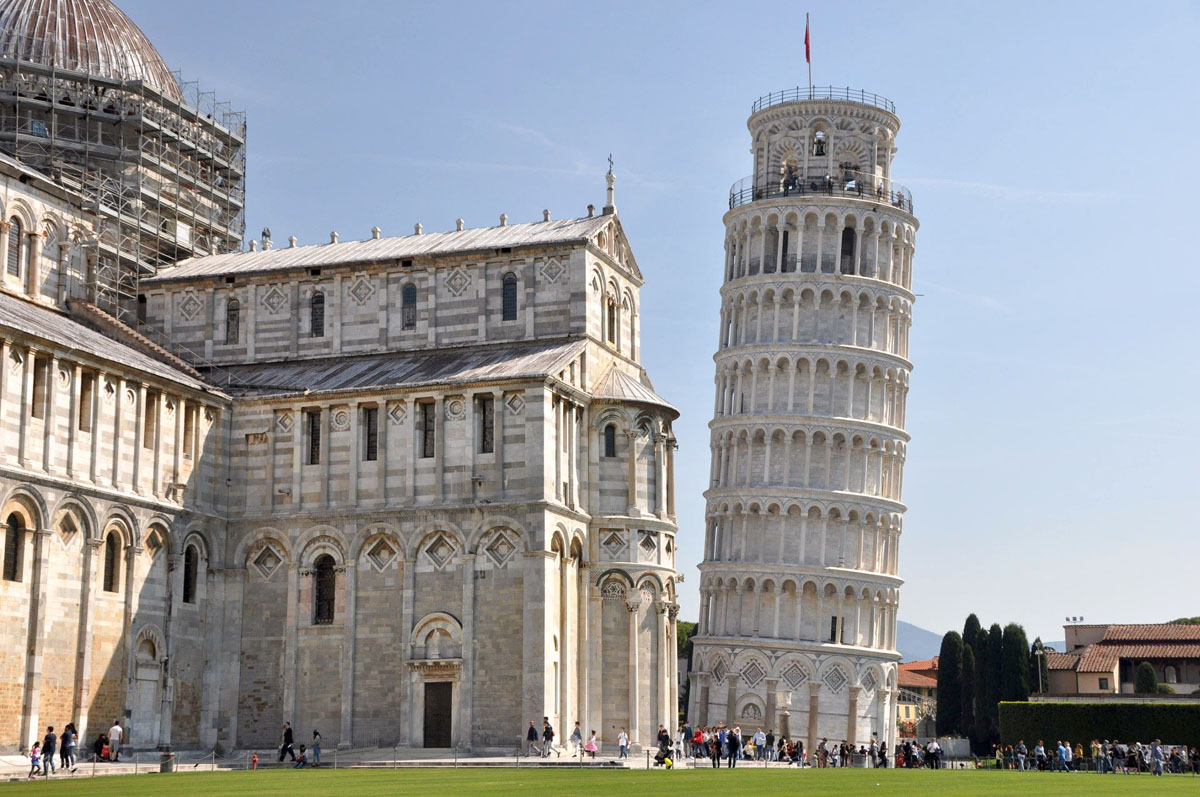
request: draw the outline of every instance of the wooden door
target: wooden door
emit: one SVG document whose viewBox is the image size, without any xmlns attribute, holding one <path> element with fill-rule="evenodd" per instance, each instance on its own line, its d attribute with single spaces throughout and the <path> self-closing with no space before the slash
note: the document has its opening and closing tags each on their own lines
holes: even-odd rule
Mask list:
<svg viewBox="0 0 1200 797">
<path fill-rule="evenodd" d="M 449 748 L 452 744 L 452 682 L 433 682 L 425 684 L 424 705 L 424 748 Z"/>
</svg>

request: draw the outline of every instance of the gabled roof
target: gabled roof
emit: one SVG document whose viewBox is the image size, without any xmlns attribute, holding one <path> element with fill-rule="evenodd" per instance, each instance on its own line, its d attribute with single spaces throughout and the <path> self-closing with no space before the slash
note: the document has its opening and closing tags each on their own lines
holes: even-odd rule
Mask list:
<svg viewBox="0 0 1200 797">
<path fill-rule="evenodd" d="M 318 358 L 215 368 L 211 378 L 232 394 L 244 396 L 263 396 L 389 388 L 406 388 L 494 380 L 535 379 L 558 373 L 582 353 L 587 344 L 584 340 L 527 342 L 392 353 Z"/>
<path fill-rule="evenodd" d="M 594 386 L 591 392 L 596 400 L 624 403 L 639 403 L 668 408 L 677 418 L 680 412 L 672 405 L 656 393 L 651 386 L 627 374 L 614 364 Z"/>
<path fill-rule="evenodd" d="M 1068 653 L 1060 653 L 1047 650 L 1045 652 L 1047 670 L 1058 671 L 1067 670 L 1072 671 L 1076 670 L 1080 661 L 1080 654 Z"/>
<path fill-rule="evenodd" d="M 936 689 L 938 680 L 917 672 L 901 669 L 898 674 L 898 686 L 902 688 L 917 688 Z"/>
<path fill-rule="evenodd" d="M 1200 643 L 1200 625 L 1182 624 L 1165 624 L 1156 624 L 1110 625 L 1104 636 L 1102 642 L 1174 642 L 1183 641 Z"/>
<path fill-rule="evenodd" d="M 574 244 L 587 242 L 606 225 L 616 222 L 614 215 L 597 216 L 413 235 L 225 254 L 189 258 L 167 268 L 161 268 L 154 277 L 142 279 L 142 285 L 206 277 L 277 272 L 303 268 L 377 263 L 426 255 L 463 253 L 533 245 Z M 630 257 L 632 271 L 637 272 Z"/>
<path fill-rule="evenodd" d="M 0 292 L 0 328 L 8 327 L 66 349 L 79 350 L 98 359 L 118 363 L 122 366 L 192 388 L 212 393 L 219 392 L 192 374 L 184 372 L 149 354 L 149 349 L 136 348 L 113 339 L 54 310 L 4 292 Z"/>
</svg>

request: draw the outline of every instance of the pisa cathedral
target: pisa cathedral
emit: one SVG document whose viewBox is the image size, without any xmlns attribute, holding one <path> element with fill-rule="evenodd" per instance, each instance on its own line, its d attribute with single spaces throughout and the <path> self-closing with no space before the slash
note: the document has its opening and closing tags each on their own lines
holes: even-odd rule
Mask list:
<svg viewBox="0 0 1200 797">
<path fill-rule="evenodd" d="M 909 381 L 908 337 L 912 308 L 912 262 L 917 225 L 910 193 L 890 178 L 899 121 L 891 101 L 864 91 L 807 87 L 763 96 L 754 105 L 748 122 L 755 173 L 733 185 L 727 213 L 714 414 L 711 429 L 711 483 L 706 495 L 706 527 L 701 578 L 701 609 L 690 678 L 690 716 L 700 723 L 771 727 L 803 740 L 810 752 L 820 738 L 868 745 L 873 735 L 892 746 L 896 740 L 898 549 L 902 526 L 902 475 L 907 443 L 905 407 Z"/>
<path fill-rule="evenodd" d="M 5 247 L 0 303 L 0 519 L 4 534 L 0 606 L 0 749 L 25 748 L 46 725 L 74 721 L 87 741 L 120 717 L 136 749 L 275 746 L 283 723 L 320 729 L 328 744 L 513 749 L 529 720 L 548 716 L 564 735 L 576 720 L 611 742 L 622 725 L 642 744 L 677 712 L 673 406 L 657 394 L 640 360 L 641 272 L 618 218 L 610 169 L 606 205 L 581 217 L 489 226 L 405 235 L 302 246 L 263 239 L 244 249 L 245 117 L 172 74 L 142 32 L 108 0 L 0 0 L 0 235 Z M 880 350 L 869 366 L 900 371 L 901 355 Z M 871 289 L 903 304 L 905 288 L 881 282 Z M 900 511 L 892 499 L 878 496 L 874 513 Z M 895 579 L 879 573 L 870 583 L 889 590 Z"/>
</svg>

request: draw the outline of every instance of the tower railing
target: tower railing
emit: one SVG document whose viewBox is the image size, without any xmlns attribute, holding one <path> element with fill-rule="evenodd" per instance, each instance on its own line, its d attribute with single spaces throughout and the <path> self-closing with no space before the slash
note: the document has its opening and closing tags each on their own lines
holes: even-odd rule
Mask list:
<svg viewBox="0 0 1200 797">
<path fill-rule="evenodd" d="M 852 89 L 848 87 L 820 86 L 798 87 L 771 93 L 761 96 L 753 103 L 751 114 L 756 113 L 766 108 L 785 103 L 810 100 L 829 100 L 854 102 L 874 106 L 895 115 L 895 106 L 892 101 L 880 95 L 860 89 Z"/>
<path fill-rule="evenodd" d="M 740 179 L 731 186 L 728 207 L 732 209 L 759 200 L 818 195 L 834 196 L 890 205 L 911 214 L 914 210 L 912 193 L 905 187 L 886 178 L 873 174 L 856 171 L 839 170 L 835 175 L 811 173 L 805 178 L 793 171 L 772 179 L 750 176 Z"/>
</svg>

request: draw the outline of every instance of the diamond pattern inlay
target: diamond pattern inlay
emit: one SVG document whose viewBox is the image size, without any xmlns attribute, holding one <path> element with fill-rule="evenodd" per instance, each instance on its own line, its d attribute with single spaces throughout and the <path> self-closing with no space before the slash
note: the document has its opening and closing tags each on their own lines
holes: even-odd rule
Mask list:
<svg viewBox="0 0 1200 797">
<path fill-rule="evenodd" d="M 807 670 L 797 663 L 793 662 L 782 672 L 782 678 L 793 688 L 797 688 L 809 679 L 809 674 Z"/>
<path fill-rule="evenodd" d="M 354 284 L 349 290 L 349 294 L 351 298 L 357 305 L 361 306 L 367 302 L 375 293 L 375 288 L 373 283 L 366 275 L 360 275 Z"/>
<path fill-rule="evenodd" d="M 844 672 L 839 667 L 835 667 L 826 674 L 823 680 L 825 685 L 829 688 L 831 692 L 837 693 L 848 683 L 848 679 Z"/>
<path fill-rule="evenodd" d="M 178 307 L 179 314 L 182 319 L 189 321 L 195 318 L 203 308 L 203 302 L 197 297 L 195 293 L 189 292 L 185 294 Z"/>
<path fill-rule="evenodd" d="M 497 566 L 503 566 L 510 560 L 516 551 L 516 547 L 509 540 L 505 534 L 499 533 L 489 546 L 484 550 Z"/>
<path fill-rule="evenodd" d="M 765 677 L 766 673 L 760 664 L 756 661 L 751 661 L 741 670 L 741 675 L 746 684 L 753 687 L 762 681 Z"/>
<path fill-rule="evenodd" d="M 451 294 L 456 297 L 461 295 L 470 287 L 471 279 L 467 272 L 461 268 L 456 268 L 452 272 L 446 279 L 446 285 Z"/>
</svg>

